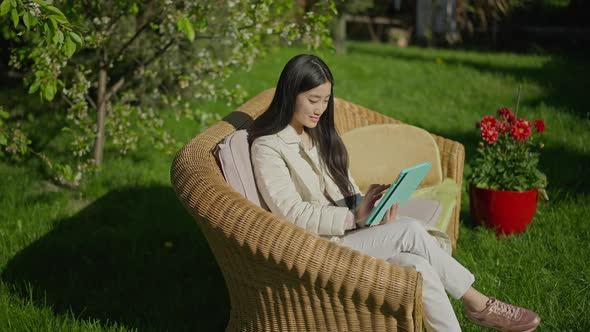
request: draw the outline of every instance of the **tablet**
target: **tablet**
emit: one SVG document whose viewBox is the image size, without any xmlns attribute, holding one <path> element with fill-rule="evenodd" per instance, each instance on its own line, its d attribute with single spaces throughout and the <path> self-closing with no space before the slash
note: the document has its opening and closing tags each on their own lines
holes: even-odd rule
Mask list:
<svg viewBox="0 0 590 332">
<path fill-rule="evenodd" d="M 406 202 L 417 188 L 432 167 L 432 166 L 428 161 L 402 170 L 399 175 L 389 188 L 377 205 L 374 207 L 366 221 L 366 226 L 371 226 L 378 225 L 383 220 L 388 209 L 395 204 L 399 203 L 398 209 L 404 206 Z"/>
</svg>

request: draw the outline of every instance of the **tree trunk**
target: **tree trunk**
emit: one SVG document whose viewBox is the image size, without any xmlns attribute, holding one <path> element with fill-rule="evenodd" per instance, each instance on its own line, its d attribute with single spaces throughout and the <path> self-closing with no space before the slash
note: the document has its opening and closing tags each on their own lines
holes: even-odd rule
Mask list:
<svg viewBox="0 0 590 332">
<path fill-rule="evenodd" d="M 432 4 L 433 6 L 432 0 L 417 0 L 416 7 L 416 21 L 415 38 L 417 43 L 423 45 L 429 45 L 432 40 L 432 19 L 433 11 Z"/>
<path fill-rule="evenodd" d="M 94 148 L 94 162 L 96 166 L 100 166 L 102 163 L 104 150 L 105 138 L 105 123 L 107 104 L 107 95 L 106 91 L 107 85 L 107 71 L 105 65 L 101 65 L 99 72 L 97 106 L 96 132 Z"/>
<path fill-rule="evenodd" d="M 375 42 L 379 42 L 380 40 L 378 36 L 375 31 L 372 21 L 373 21 L 371 17 L 370 16 L 367 25 L 371 38 L 372 41 Z"/>
<path fill-rule="evenodd" d="M 334 42 L 337 54 L 346 54 L 346 22 L 347 14 L 343 14 L 336 17 L 334 27 Z"/>
</svg>

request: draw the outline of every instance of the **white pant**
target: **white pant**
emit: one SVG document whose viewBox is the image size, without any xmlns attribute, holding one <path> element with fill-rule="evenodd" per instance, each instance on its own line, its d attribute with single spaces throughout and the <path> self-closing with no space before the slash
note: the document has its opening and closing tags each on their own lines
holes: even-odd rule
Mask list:
<svg viewBox="0 0 590 332">
<path fill-rule="evenodd" d="M 395 221 L 387 224 L 353 231 L 344 236 L 341 243 L 353 249 L 358 250 L 374 257 L 386 260 L 392 263 L 405 266 L 413 266 L 422 274 L 423 282 L 423 289 L 422 293 L 425 325 L 428 331 L 461 331 L 458 321 L 445 291 L 458 300 L 462 297 L 475 280 L 473 274 L 442 250 L 435 239 L 429 235 L 420 222 L 414 219 L 402 216 Z"/>
</svg>

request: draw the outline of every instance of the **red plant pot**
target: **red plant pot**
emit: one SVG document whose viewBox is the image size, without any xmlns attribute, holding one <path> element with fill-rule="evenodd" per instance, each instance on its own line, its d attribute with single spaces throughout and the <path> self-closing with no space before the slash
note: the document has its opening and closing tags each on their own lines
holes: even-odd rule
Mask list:
<svg viewBox="0 0 590 332">
<path fill-rule="evenodd" d="M 488 226 L 496 229 L 496 235 L 518 233 L 524 231 L 533 218 L 537 207 L 538 190 L 518 191 L 508 191 L 477 188 L 472 185 L 470 188 L 470 209 L 472 217 L 481 225 Z"/>
</svg>

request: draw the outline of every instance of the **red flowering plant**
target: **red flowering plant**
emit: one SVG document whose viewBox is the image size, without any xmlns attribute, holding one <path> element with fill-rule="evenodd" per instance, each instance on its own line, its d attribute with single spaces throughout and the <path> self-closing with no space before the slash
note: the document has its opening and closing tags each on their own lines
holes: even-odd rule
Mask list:
<svg viewBox="0 0 590 332">
<path fill-rule="evenodd" d="M 477 155 L 472 164 L 472 172 L 468 180 L 476 187 L 499 190 L 520 191 L 535 189 L 539 190 L 542 196 L 546 197 L 545 188 L 547 184 L 546 176 L 538 169 L 539 159 L 539 150 L 543 148 L 543 144 L 537 141 L 545 130 L 545 122 L 539 118 L 533 122 L 524 118 L 517 118 L 512 110 L 507 107 L 499 108 L 497 116 L 484 116 L 477 125 L 482 139 L 477 150 Z"/>
</svg>

